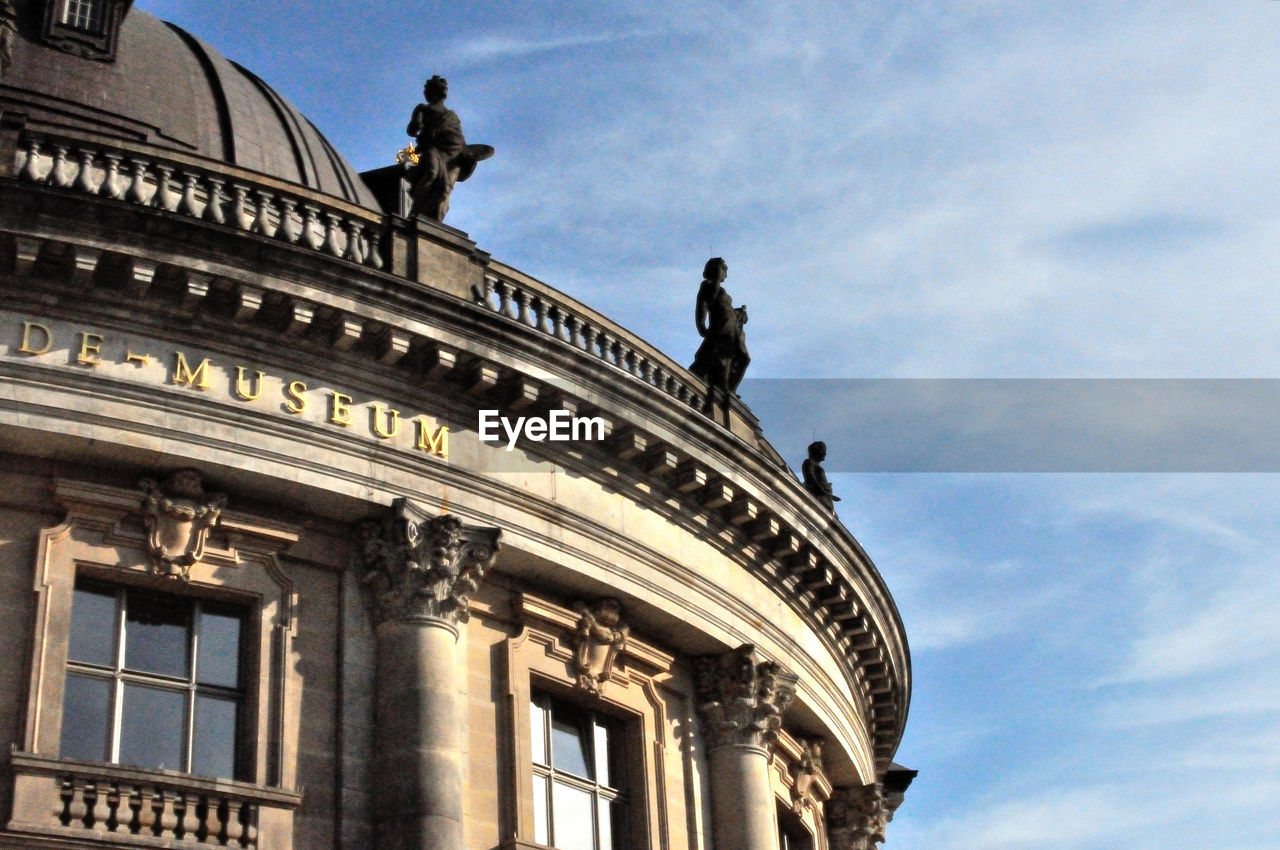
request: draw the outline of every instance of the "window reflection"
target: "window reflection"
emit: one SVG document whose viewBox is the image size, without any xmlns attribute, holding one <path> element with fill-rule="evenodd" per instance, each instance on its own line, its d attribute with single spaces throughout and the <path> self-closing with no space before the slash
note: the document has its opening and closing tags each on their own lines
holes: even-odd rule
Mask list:
<svg viewBox="0 0 1280 850">
<path fill-rule="evenodd" d="M 141 767 L 177 770 L 224 778 L 236 778 L 238 727 L 244 695 L 241 685 L 242 616 L 228 605 L 82 581 L 74 589 L 60 745 L 61 757 L 84 760 L 102 760 Z"/>
<path fill-rule="evenodd" d="M 610 850 L 619 845 L 618 832 L 623 818 L 624 794 L 616 784 L 619 775 L 610 762 L 616 762 L 617 723 L 568 702 L 535 692 L 530 705 L 534 791 L 535 841 L 561 850 Z"/>
</svg>

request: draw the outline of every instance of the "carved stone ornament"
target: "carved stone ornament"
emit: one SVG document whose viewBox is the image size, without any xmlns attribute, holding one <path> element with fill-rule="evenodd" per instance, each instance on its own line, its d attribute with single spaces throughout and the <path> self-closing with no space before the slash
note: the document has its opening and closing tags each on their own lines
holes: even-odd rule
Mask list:
<svg viewBox="0 0 1280 850">
<path fill-rule="evenodd" d="M 577 676 L 577 685 L 593 695 L 600 695 L 604 682 L 610 677 L 618 653 L 625 648 L 630 626 L 621 623 L 621 607 L 618 599 L 604 598 L 590 606 L 579 601 L 573 608 L 580 616 L 575 637 L 573 665 Z"/>
<path fill-rule="evenodd" d="M 769 750 L 776 740 L 783 713 L 793 698 L 798 677 L 783 670 L 776 662 L 761 660 L 754 646 L 747 644 L 729 652 L 695 659 L 694 668 L 699 713 L 702 720 L 702 729 L 709 749 L 724 746 L 754 746 Z"/>
<path fill-rule="evenodd" d="M 796 767 L 794 780 L 791 791 L 793 811 L 800 816 L 815 806 L 814 792 L 814 784 L 823 774 L 822 749 L 822 740 L 812 739 L 803 742 L 800 760 Z"/>
<path fill-rule="evenodd" d="M 13 50 L 17 37 L 17 21 L 16 12 L 10 0 L 0 0 L 0 77 L 4 74 L 12 63 L 13 57 Z"/>
<path fill-rule="evenodd" d="M 160 483 L 147 477 L 138 482 L 144 494 L 141 506 L 144 523 L 148 531 L 147 552 L 150 568 L 154 573 L 190 581 L 190 567 L 202 560 L 208 532 L 216 524 L 227 500 L 224 494 L 206 494 L 203 489 L 201 474 L 196 469 L 180 469 Z"/>
<path fill-rule="evenodd" d="M 876 846 L 885 840 L 885 831 L 891 816 L 883 791 L 877 783 L 858 787 L 836 789 L 826 804 L 829 847 L 833 850 L 876 850 Z"/>
<path fill-rule="evenodd" d="M 421 519 L 404 498 L 395 499 L 387 516 L 362 523 L 357 530 L 360 557 L 366 572 L 361 582 L 372 592 L 376 622 L 430 618 L 454 624 L 468 620 L 469 595 L 476 591 L 484 574 L 499 550 L 501 529 L 464 526 L 458 518 L 448 515 Z"/>
</svg>

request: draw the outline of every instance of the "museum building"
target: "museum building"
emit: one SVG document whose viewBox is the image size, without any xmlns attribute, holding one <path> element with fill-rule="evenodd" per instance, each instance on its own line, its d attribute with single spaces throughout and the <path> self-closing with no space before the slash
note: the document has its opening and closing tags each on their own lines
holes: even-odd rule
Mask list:
<svg viewBox="0 0 1280 850">
<path fill-rule="evenodd" d="M 892 762 L 907 716 L 912 678 L 904 627 L 879 571 L 821 498 L 798 480 L 738 398 L 706 414 L 707 382 L 607 317 L 488 254 L 441 218 L 458 171 L 405 163 L 361 175 L 269 85 L 190 34 L 119 0 L 0 0 L 0 663 L 0 847 L 431 848 L 435 850 L 869 850 L 878 844 L 914 773 Z M 563 441 L 527 427 L 516 444 L 481 440 L 481 413 L 564 428 Z M 439 214 L 420 214 L 416 175 L 444 186 Z"/>
</svg>

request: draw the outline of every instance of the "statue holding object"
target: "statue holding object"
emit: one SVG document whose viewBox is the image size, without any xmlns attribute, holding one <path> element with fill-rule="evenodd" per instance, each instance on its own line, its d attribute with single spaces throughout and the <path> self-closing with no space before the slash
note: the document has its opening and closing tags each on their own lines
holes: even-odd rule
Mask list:
<svg viewBox="0 0 1280 850">
<path fill-rule="evenodd" d="M 495 150 L 489 145 L 467 145 L 457 114 L 443 105 L 449 91 L 446 78 L 435 75 L 425 82 L 424 89 L 425 103 L 416 105 L 406 129 L 407 134 L 415 138 L 414 145 L 401 152 L 398 161 L 407 166 L 406 176 L 410 183 L 411 204 L 408 217 L 412 219 L 421 216 L 442 222 L 448 210 L 451 193 L 456 182 L 467 180 L 474 171 L 478 162 L 490 158 Z"/>
<path fill-rule="evenodd" d="M 747 349 L 744 327 L 748 319 L 745 305 L 734 308 L 731 297 L 722 286 L 729 270 L 725 261 L 718 257 L 707 260 L 695 307 L 695 322 L 702 340 L 689 371 L 706 381 L 708 386 L 703 408 L 703 414 L 711 415 L 715 395 L 719 392 L 726 425 L 731 394 L 735 394 L 750 361 Z"/>
</svg>

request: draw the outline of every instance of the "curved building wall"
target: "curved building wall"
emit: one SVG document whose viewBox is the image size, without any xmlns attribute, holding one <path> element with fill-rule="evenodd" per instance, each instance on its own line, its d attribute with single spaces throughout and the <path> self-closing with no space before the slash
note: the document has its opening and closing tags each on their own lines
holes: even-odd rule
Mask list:
<svg viewBox="0 0 1280 850">
<path fill-rule="evenodd" d="M 0 600 L 9 613 L 0 666 L 0 731 L 14 752 L 0 774 L 0 842 L 17 847 L 128 845 L 137 837 L 221 846 L 508 848 L 568 846 L 774 850 L 786 838 L 814 847 L 872 847 L 910 777 L 891 762 L 906 719 L 911 672 L 903 628 L 881 576 L 856 542 L 796 480 L 739 403 L 724 424 L 700 415 L 701 381 L 614 322 L 486 254 L 455 229 L 383 215 L 344 191 L 286 168 L 302 127 L 260 82 L 212 57 L 226 102 L 279 121 L 237 119 L 236 158 L 180 150 L 164 140 L 11 106 L 53 102 L 47 87 L 18 93 L 25 42 L 5 83 L 0 155 Z M 579 420 L 585 432 L 567 442 L 523 439 L 514 448 L 480 439 L 481 409 L 497 416 Z M 117 63 L 145 36 L 190 70 L 189 45 L 152 19 L 129 13 Z M 187 649 L 174 669 L 134 654 L 142 635 L 170 636 Z M 152 711 L 141 739 L 134 707 L 144 697 L 173 707 Z M 239 152 L 258 147 L 266 167 L 246 166 Z M 91 74 L 136 73 L 96 62 Z"/>
</svg>

